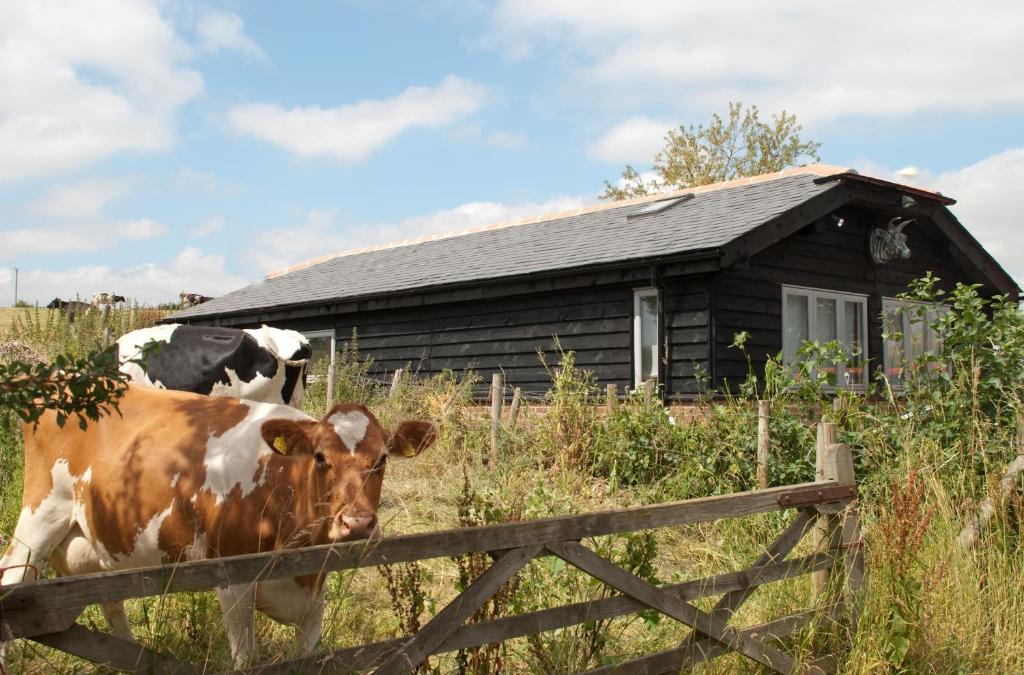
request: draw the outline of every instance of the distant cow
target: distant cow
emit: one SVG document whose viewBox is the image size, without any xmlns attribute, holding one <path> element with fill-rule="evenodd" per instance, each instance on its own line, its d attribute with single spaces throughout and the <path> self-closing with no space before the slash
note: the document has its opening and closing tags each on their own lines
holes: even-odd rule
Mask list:
<svg viewBox="0 0 1024 675">
<path fill-rule="evenodd" d="M 197 293 L 181 292 L 179 295 L 180 301 L 183 308 L 189 308 L 209 301 L 214 298 Z"/>
<path fill-rule="evenodd" d="M 104 293 L 94 293 L 92 296 L 90 301 L 93 306 L 98 307 L 105 305 L 112 305 L 126 301 L 124 297 L 116 294 L 102 292 Z"/>
<path fill-rule="evenodd" d="M 107 415 L 83 430 L 72 424 L 58 425 L 54 411 L 47 411 L 37 425 L 26 424 L 23 506 L 11 543 L 0 562 L 0 587 L 24 582 L 29 564 L 40 570 L 47 559 L 60 574 L 80 574 L 363 539 L 373 535 L 387 458 L 413 457 L 433 443 L 437 432 L 428 421 L 404 421 L 393 432 L 384 429 L 370 411 L 358 404 L 336 405 L 319 421 L 290 407 L 131 386 L 119 403 L 119 414 Z M 324 594 L 324 576 L 317 575 L 227 586 L 217 590 L 235 667 L 243 667 L 258 659 L 253 613 L 256 608 L 276 621 L 296 626 L 301 653 L 310 654 L 321 636 Z M 132 634 L 118 602 L 102 606 L 116 634 L 128 640 Z"/>
<path fill-rule="evenodd" d="M 47 306 L 48 309 L 60 309 L 65 311 L 70 321 L 74 321 L 76 315 L 85 313 L 93 307 L 91 304 L 78 301 L 64 301 L 59 298 L 54 298 Z"/>
<path fill-rule="evenodd" d="M 129 375 L 133 382 L 149 386 L 216 396 L 232 396 L 261 402 L 284 404 L 300 409 L 304 398 L 306 365 L 313 354 L 309 342 L 301 333 L 264 326 L 258 329 L 241 329 L 169 324 L 130 332 L 117 340 L 121 371 Z M 163 344 L 145 355 L 145 370 L 133 361 L 143 353 L 143 347 L 152 340 Z"/>
</svg>

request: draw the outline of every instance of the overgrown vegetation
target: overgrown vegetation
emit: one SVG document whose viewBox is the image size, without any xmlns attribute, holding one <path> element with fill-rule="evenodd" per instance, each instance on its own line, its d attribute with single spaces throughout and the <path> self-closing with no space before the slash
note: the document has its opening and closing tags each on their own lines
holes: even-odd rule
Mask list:
<svg viewBox="0 0 1024 675">
<path fill-rule="evenodd" d="M 842 393 L 844 405 L 833 409 L 828 366 L 844 356 L 835 344 L 806 344 L 794 369 L 774 359 L 722 399 L 707 398 L 693 407 L 668 409 L 638 393 L 627 397 L 610 416 L 599 411 L 602 393 L 569 354 L 546 354 L 553 385 L 542 407 L 526 407 L 517 424 L 503 424 L 499 459 L 487 470 L 479 460 L 491 437 L 486 411 L 471 404 L 473 373 L 447 373 L 429 378 L 407 373 L 392 396 L 390 376 L 378 372 L 352 341 L 335 360 L 336 396 L 366 402 L 387 425 L 413 415 L 438 421 L 441 438 L 424 456 L 388 465 L 380 516 L 386 535 L 542 517 L 745 490 L 755 487 L 756 398 L 771 404 L 770 484 L 779 485 L 814 479 L 814 424 L 823 419 L 838 421 L 842 440 L 854 448 L 862 488 L 860 502 L 867 569 L 863 614 L 855 631 L 825 624 L 796 635 L 787 647 L 801 659 L 833 653 L 842 672 L 1018 672 L 1024 669 L 1024 558 L 1019 529 L 1020 497 L 993 495 L 1005 508 L 971 551 L 958 551 L 955 538 L 980 499 L 995 491 L 1005 465 L 1021 450 L 1016 441 L 1024 381 L 1024 328 L 1020 312 L 1004 299 L 984 300 L 968 285 L 942 295 L 934 278 L 925 278 L 908 290 L 916 321 L 934 320 L 945 348 L 908 371 L 902 392 L 881 383 L 862 394 Z M 329 648 L 409 634 L 480 574 L 490 562 L 484 555 L 351 572 L 331 577 L 324 641 Z M 648 613 L 583 625 L 432 658 L 425 672 L 495 673 L 501 672 L 559 673 L 595 667 L 675 645 L 688 634 L 678 623 Z M 658 583 L 673 583 L 747 567 L 786 524 L 785 515 L 771 514 L 584 542 L 626 569 Z M 230 662 L 216 604 L 210 594 L 184 594 L 129 603 L 129 615 L 142 641 L 219 671 Z M 610 590 L 553 558 L 532 561 L 473 620 L 605 597 Z M 745 626 L 774 619 L 810 606 L 809 582 L 804 577 L 761 587 L 739 611 L 735 624 Z M 0 414 L 1 532 L 11 532 L 20 506 L 20 434 L 12 416 Z M 15 672 L 77 672 L 82 662 L 29 643 L 19 643 L 12 654 Z M 48 355 L 54 352 L 37 335 L 73 335 L 71 326 L 36 328 L 28 318 L 6 335 Z M 289 654 L 292 631 L 261 618 L 258 625 L 265 654 Z M 326 363 L 320 363 L 306 399 L 313 416 L 326 408 Z M 761 672 L 746 661 L 732 655 L 705 667 L 713 672 Z M 104 622 L 93 607 L 84 621 Z M 744 349 L 744 335 L 738 335 L 733 348 Z M 949 312 L 936 312 L 936 303 L 949 304 Z M 709 609 L 715 598 L 697 603 Z"/>
</svg>

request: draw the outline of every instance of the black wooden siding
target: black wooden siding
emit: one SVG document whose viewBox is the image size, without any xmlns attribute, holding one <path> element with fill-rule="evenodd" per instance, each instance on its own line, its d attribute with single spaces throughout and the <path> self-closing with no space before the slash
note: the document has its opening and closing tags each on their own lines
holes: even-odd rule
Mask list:
<svg viewBox="0 0 1024 675">
<path fill-rule="evenodd" d="M 869 230 L 880 222 L 880 217 L 871 211 L 849 208 L 842 213 L 846 222 L 840 229 L 830 220 L 810 226 L 751 257 L 748 264 L 721 271 L 714 279 L 713 299 L 715 320 L 715 384 L 722 387 L 725 381 L 736 384 L 746 376 L 747 364 L 740 350 L 728 347 L 737 332 L 745 330 L 751 335 L 746 349 L 751 356 L 755 372 L 762 372 L 767 355 L 775 355 L 782 350 L 782 284 L 868 295 L 868 353 L 871 375 L 882 363 L 881 299 L 905 291 L 908 283 L 930 270 L 943 280 L 941 285 L 948 289 L 957 282 L 980 283 L 982 278 L 957 266 L 937 230 L 927 219 L 910 225 L 905 229 L 911 253 L 909 260 L 897 259 L 880 266 L 870 260 L 867 243 Z"/>
<path fill-rule="evenodd" d="M 375 374 L 383 375 L 397 368 L 409 368 L 427 376 L 449 369 L 458 372 L 472 369 L 482 376 L 481 392 L 487 387 L 492 373 L 502 370 L 509 385 L 522 387 L 527 394 L 542 394 L 550 388 L 551 379 L 538 358 L 538 349 L 543 350 L 550 365 L 557 365 L 556 336 L 563 350 L 575 352 L 577 365 L 592 370 L 602 383 L 614 383 L 624 388 L 631 380 L 632 287 L 617 285 L 449 304 L 337 315 L 330 324 L 323 319 L 283 322 L 276 325 L 304 331 L 334 328 L 340 349 L 355 334 L 361 355 L 373 357 Z"/>
</svg>

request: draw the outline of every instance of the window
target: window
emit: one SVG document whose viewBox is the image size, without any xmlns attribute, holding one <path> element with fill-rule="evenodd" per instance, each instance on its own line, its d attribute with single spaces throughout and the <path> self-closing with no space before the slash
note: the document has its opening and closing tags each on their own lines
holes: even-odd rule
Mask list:
<svg viewBox="0 0 1024 675">
<path fill-rule="evenodd" d="M 638 387 L 648 379 L 657 379 L 658 375 L 659 349 L 659 323 L 660 307 L 658 290 L 653 288 L 634 290 L 634 384 Z"/>
<path fill-rule="evenodd" d="M 307 367 L 307 380 L 311 382 L 316 381 L 317 366 L 323 358 L 328 360 L 328 372 L 332 371 L 334 367 L 336 347 L 335 334 L 333 330 L 326 330 L 322 331 L 313 331 L 304 333 L 310 344 L 312 354 Z M 334 379 L 329 377 L 327 384 L 328 388 L 327 395 L 329 401 L 333 401 L 333 389 Z"/>
<path fill-rule="evenodd" d="M 846 354 L 846 362 L 829 368 L 828 379 L 829 384 L 842 387 L 864 385 L 867 381 L 867 342 L 866 338 L 867 312 L 866 296 L 799 287 L 783 286 L 783 363 L 791 364 L 796 362 L 798 352 L 805 341 L 829 342 L 834 340 L 838 342 Z"/>
<path fill-rule="evenodd" d="M 939 355 L 942 350 L 941 336 L 936 332 L 933 326 L 937 319 L 949 311 L 948 307 L 941 307 L 889 298 L 883 298 L 883 332 L 884 336 L 883 365 L 886 377 L 893 388 L 902 388 L 906 378 L 915 363 L 927 355 Z M 931 368 L 941 368 L 945 366 L 932 362 Z"/>
</svg>

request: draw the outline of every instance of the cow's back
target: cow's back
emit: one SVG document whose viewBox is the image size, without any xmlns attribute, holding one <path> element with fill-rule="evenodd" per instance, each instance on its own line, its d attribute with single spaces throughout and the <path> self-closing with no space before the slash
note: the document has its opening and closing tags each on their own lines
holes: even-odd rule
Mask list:
<svg viewBox="0 0 1024 675">
<path fill-rule="evenodd" d="M 313 353 L 308 341 L 301 333 L 266 326 L 256 329 L 217 328 L 176 324 L 169 324 L 133 331 L 118 339 L 117 344 L 122 371 L 138 384 L 215 396 L 231 396 L 259 402 L 285 404 L 300 410 L 304 397 L 306 364 Z M 161 349 L 146 353 L 142 348 L 152 341 L 164 343 Z M 132 360 L 145 360 L 145 369 Z"/>
</svg>

